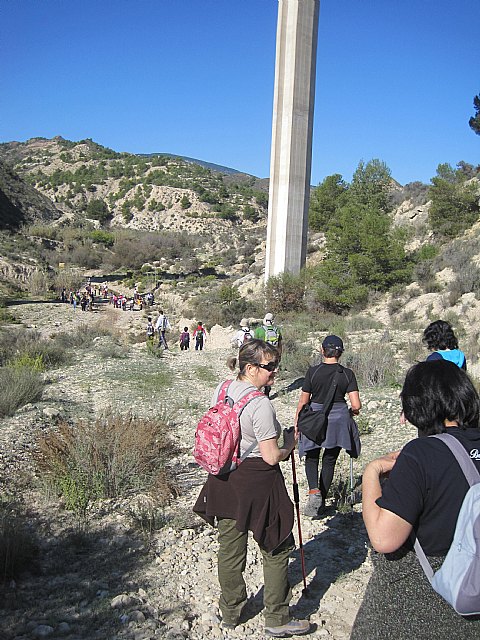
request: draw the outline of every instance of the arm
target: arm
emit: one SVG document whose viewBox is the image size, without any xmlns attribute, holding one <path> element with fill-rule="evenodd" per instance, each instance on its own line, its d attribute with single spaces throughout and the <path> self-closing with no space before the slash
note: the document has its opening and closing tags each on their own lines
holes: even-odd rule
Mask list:
<svg viewBox="0 0 480 640">
<path fill-rule="evenodd" d="M 358 415 L 360 410 L 362 406 L 358 391 L 353 391 L 348 393 L 349 402 L 350 402 L 351 413 L 354 415 Z"/>
<path fill-rule="evenodd" d="M 288 458 L 295 447 L 296 442 L 296 438 L 293 431 L 287 432 L 284 431 L 284 440 L 283 447 L 279 449 L 276 438 L 272 438 L 265 440 L 259 442 L 260 453 L 263 460 L 269 465 L 273 466 Z"/>
<path fill-rule="evenodd" d="M 378 506 L 376 501 L 382 494 L 380 480 L 381 476 L 387 475 L 394 466 L 400 452 L 396 451 L 379 458 L 368 464 L 363 475 L 362 490 L 363 498 L 362 503 L 363 519 L 372 545 L 379 553 L 389 553 L 395 551 L 406 541 L 412 530 L 412 525 L 401 517 L 388 510 Z"/>
</svg>

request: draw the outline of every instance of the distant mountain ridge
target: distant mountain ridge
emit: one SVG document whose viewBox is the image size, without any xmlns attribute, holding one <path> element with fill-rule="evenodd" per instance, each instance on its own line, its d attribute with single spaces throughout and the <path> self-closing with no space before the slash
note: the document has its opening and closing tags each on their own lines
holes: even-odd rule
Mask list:
<svg viewBox="0 0 480 640">
<path fill-rule="evenodd" d="M 163 152 L 158 153 L 140 154 L 134 154 L 143 157 L 156 157 L 154 156 L 176 158 L 192 163 L 197 164 L 201 166 L 218 172 L 232 175 L 236 174 L 253 175 L 242 171 L 229 167 L 224 166 L 190 157 L 181 155 Z"/>
</svg>

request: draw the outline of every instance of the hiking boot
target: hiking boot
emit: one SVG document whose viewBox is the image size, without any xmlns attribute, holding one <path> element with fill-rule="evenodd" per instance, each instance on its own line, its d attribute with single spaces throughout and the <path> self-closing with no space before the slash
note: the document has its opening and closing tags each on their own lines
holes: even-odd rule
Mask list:
<svg viewBox="0 0 480 640">
<path fill-rule="evenodd" d="M 321 493 L 317 492 L 318 493 L 310 493 L 308 496 L 308 501 L 304 508 L 303 512 L 305 516 L 312 517 L 316 517 L 320 515 L 324 510 L 324 502 Z"/>
<path fill-rule="evenodd" d="M 293 635 L 301 635 L 310 632 L 310 624 L 308 620 L 291 620 L 290 622 L 284 625 L 279 626 L 275 627 L 265 627 L 265 632 L 267 636 L 280 637 L 289 637 Z"/>
</svg>

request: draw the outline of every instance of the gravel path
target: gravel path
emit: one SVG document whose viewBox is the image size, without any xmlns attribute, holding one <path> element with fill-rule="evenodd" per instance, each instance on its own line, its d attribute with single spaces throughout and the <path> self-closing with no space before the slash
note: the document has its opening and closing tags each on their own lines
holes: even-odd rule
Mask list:
<svg viewBox="0 0 480 640">
<path fill-rule="evenodd" d="M 252 540 L 245 575 L 250 598 L 246 623 L 227 633 L 220 628 L 217 602 L 219 594 L 215 568 L 217 544 L 215 532 L 192 514 L 191 507 L 206 476 L 193 462 L 191 451 L 196 421 L 208 405 L 213 388 L 220 379 L 229 375 L 224 361 L 231 352 L 228 331 L 214 327 L 203 352 L 179 352 L 175 346 L 159 360 L 149 356 L 143 343 L 125 345 L 122 339 L 127 334 L 142 336 L 146 319 L 142 312 L 120 312 L 104 306 L 98 313 L 73 312 L 69 305 L 48 303 L 35 305 L 21 304 L 13 310 L 22 321 L 47 335 L 72 328 L 83 322 L 101 322 L 118 330 L 118 342 L 109 337 L 96 339 L 95 348 L 79 352 L 74 364 L 52 372 L 42 401 L 23 408 L 15 417 L 5 420 L 0 433 L 0 472 L 6 481 L 30 473 L 29 453 L 39 430 L 49 428 L 59 412 L 64 417 L 95 415 L 109 406 L 118 411 L 131 409 L 139 415 L 168 415 L 174 436 L 184 451 L 173 461 L 183 493 L 162 514 L 168 524 L 147 538 L 132 528 L 131 512 L 149 497 L 135 496 L 102 504 L 92 515 L 87 532 L 77 532 L 71 514 L 61 509 L 56 501 L 48 502 L 28 479 L 24 487 L 31 525 L 40 541 L 40 563 L 16 583 L 9 584 L 0 610 L 1 640 L 48 637 L 72 640 L 173 638 L 264 638 L 262 610 L 262 579 L 261 556 Z M 347 639 L 371 572 L 359 504 L 345 513 L 336 511 L 332 503 L 323 519 L 301 519 L 307 571 L 308 594 L 304 594 L 298 549 L 290 560 L 294 596 L 292 602 L 295 617 L 308 617 L 314 626 L 310 638 Z M 390 389 L 368 390 L 360 391 L 371 432 L 362 438 L 363 450 L 361 458 L 353 464 L 356 477 L 367 461 L 379 454 L 399 447 L 416 435 L 411 428 L 399 426 L 398 391 Z M 279 420 L 285 427 L 292 424 L 299 391 L 275 395 L 273 401 Z M 349 459 L 341 454 L 335 482 L 349 480 Z M 306 483 L 301 462 L 296 457 L 301 503 L 306 499 Z M 290 462 L 282 464 L 289 491 L 293 495 Z M 290 380 L 280 377 L 276 390 L 286 389 Z"/>
</svg>

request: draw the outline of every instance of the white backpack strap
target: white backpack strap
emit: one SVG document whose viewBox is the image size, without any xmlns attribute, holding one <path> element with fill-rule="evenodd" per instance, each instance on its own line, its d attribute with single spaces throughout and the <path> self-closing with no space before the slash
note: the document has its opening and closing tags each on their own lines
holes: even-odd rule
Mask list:
<svg viewBox="0 0 480 640">
<path fill-rule="evenodd" d="M 480 482 L 480 474 L 475 465 L 462 444 L 453 436 L 447 433 L 443 433 L 432 436 L 442 441 L 450 450 L 456 459 L 470 486 L 472 486 Z"/>
<path fill-rule="evenodd" d="M 480 482 L 480 474 L 472 460 L 463 446 L 455 437 L 447 433 L 441 433 L 429 437 L 434 437 L 442 441 L 451 451 L 458 463 L 468 482 L 470 487 Z M 434 572 L 417 538 L 415 538 L 414 549 L 420 564 L 430 582 L 433 580 Z"/>
</svg>

